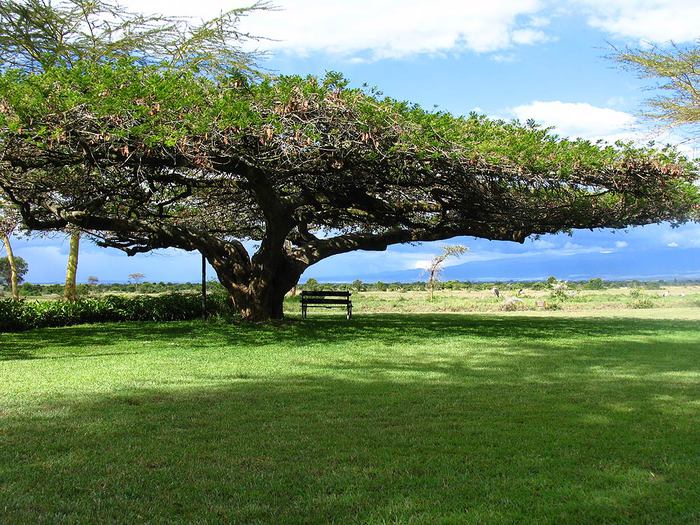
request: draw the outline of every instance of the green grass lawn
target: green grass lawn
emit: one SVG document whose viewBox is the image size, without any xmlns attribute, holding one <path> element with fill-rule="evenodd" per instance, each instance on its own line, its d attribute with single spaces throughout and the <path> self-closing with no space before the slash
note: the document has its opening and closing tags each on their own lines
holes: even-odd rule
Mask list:
<svg viewBox="0 0 700 525">
<path fill-rule="evenodd" d="M 0 523 L 192 522 L 201 523 L 593 523 L 700 523 L 700 324 L 698 320 L 480 315 L 360 315 L 349 323 L 338 314 L 271 326 L 228 325 L 224 323 L 118 324 L 37 330 L 19 334 L 0 334 Z"/>
</svg>

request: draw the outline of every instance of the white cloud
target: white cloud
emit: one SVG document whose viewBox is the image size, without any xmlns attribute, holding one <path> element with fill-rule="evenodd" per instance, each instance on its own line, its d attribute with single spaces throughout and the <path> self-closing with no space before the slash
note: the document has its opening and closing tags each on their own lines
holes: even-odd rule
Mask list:
<svg viewBox="0 0 700 525">
<path fill-rule="evenodd" d="M 636 40 L 641 42 L 664 43 L 669 41 L 682 42 L 692 42 L 700 36 L 698 25 L 700 18 L 700 2 L 696 0 L 576 0 L 572 3 L 581 7 L 589 25 L 618 37 Z"/>
<path fill-rule="evenodd" d="M 700 224 L 696 223 L 686 224 L 683 228 L 672 229 L 664 233 L 662 237 L 667 246 L 673 248 L 700 248 Z"/>
<path fill-rule="evenodd" d="M 512 42 L 516 44 L 522 44 L 529 45 L 546 41 L 550 39 L 543 31 L 536 29 L 526 28 L 524 29 L 519 29 L 512 32 Z"/>
<path fill-rule="evenodd" d="M 557 245 L 555 243 L 542 239 L 536 239 L 531 241 L 532 246 L 539 249 L 548 249 L 553 248 Z"/>
<path fill-rule="evenodd" d="M 555 39 L 549 26 L 552 17 L 577 17 L 584 23 L 619 38 L 658 43 L 670 41 L 688 42 L 698 37 L 697 21 L 700 17 L 700 2 L 696 0 L 570 0 L 566 2 L 556 0 L 492 0 L 488 2 L 435 0 L 427 4 L 422 0 L 273 0 L 276 10 L 254 13 L 244 18 L 241 27 L 246 32 L 270 39 L 259 42 L 258 48 L 300 56 L 318 53 L 328 53 L 354 62 L 370 60 L 403 58 L 420 54 L 442 54 L 466 52 L 489 53 L 511 49 L 520 45 L 531 45 Z M 252 4 L 246 0 L 199 0 L 192 2 L 173 2 L 169 0 L 123 0 L 123 4 L 132 10 L 208 19 L 224 10 Z M 497 60 L 512 59 L 509 54 L 496 54 Z"/>
<path fill-rule="evenodd" d="M 606 254 L 614 253 L 629 244 L 625 241 L 617 241 L 614 246 L 584 245 L 568 241 L 562 244 L 541 239 L 529 243 L 534 247 L 525 251 L 509 251 L 487 250 L 482 249 L 470 251 L 458 258 L 448 259 L 445 263 L 445 267 L 464 264 L 463 263 L 535 258 L 536 257 L 566 257 L 593 253 Z M 392 266 L 402 266 L 407 269 L 425 269 L 430 266 L 431 258 L 434 254 L 403 252 L 387 252 L 382 256 L 397 261 Z M 411 259 L 411 265 L 401 264 L 401 261 L 405 262 Z M 418 256 L 412 261 L 412 256 Z"/>
<path fill-rule="evenodd" d="M 540 124 L 555 128 L 554 132 L 564 137 L 574 138 L 578 137 L 594 141 L 603 140 L 611 143 L 618 140 L 635 142 L 639 145 L 644 145 L 653 140 L 657 145 L 674 144 L 684 154 L 692 158 L 698 157 L 698 151 L 686 140 L 675 132 L 643 127 L 642 123 L 632 114 L 607 107 L 595 106 L 585 102 L 541 101 L 537 100 L 530 103 L 514 107 L 506 111 L 507 116 L 514 117 L 522 121 L 533 119 Z"/>
<path fill-rule="evenodd" d="M 421 0 L 328 0 L 321 2 L 314 0 L 278 0 L 274 2 L 278 9 L 252 14 L 245 18 L 241 26 L 247 32 L 271 39 L 259 42 L 259 48 L 298 55 L 305 55 L 322 52 L 349 58 L 361 56 L 373 59 L 402 58 L 418 54 L 437 54 L 468 51 L 480 53 L 498 51 L 518 45 L 535 44 L 549 39 L 540 28 L 546 24 L 543 18 L 534 16 L 547 4 L 544 0 L 494 0 L 485 3 L 436 0 L 428 4 Z M 223 9 L 251 4 L 250 2 L 205 0 L 176 3 L 164 0 L 124 0 L 129 9 L 147 12 L 165 12 L 176 15 L 206 18 L 216 15 Z"/>
<path fill-rule="evenodd" d="M 491 56 L 491 59 L 496 62 L 501 63 L 506 63 L 513 62 L 516 60 L 516 56 L 511 53 L 507 53 L 503 54 L 499 53 Z"/>
<path fill-rule="evenodd" d="M 637 132 L 633 131 L 637 121 L 635 117 L 628 113 L 608 108 L 597 107 L 583 102 L 535 101 L 528 104 L 515 107 L 509 111 L 521 121 L 532 119 L 547 126 L 554 126 L 559 134 L 572 137 L 580 137 L 593 140 L 599 139 L 612 140 L 622 139 L 629 140 L 637 138 Z"/>
<path fill-rule="evenodd" d="M 419 260 L 415 261 L 413 268 L 415 269 L 419 269 L 426 270 L 430 267 L 431 263 L 431 259 L 421 259 L 423 260 Z"/>
</svg>

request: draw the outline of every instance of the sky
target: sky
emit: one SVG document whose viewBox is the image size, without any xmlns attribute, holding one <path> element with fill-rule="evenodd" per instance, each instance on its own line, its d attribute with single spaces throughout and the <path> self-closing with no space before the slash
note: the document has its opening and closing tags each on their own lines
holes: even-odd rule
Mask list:
<svg viewBox="0 0 700 525">
<path fill-rule="evenodd" d="M 378 87 L 387 95 L 458 114 L 474 111 L 501 119 L 535 119 L 563 136 L 676 144 L 690 156 L 700 157 L 700 145 L 681 131 L 657 130 L 638 117 L 645 99 L 653 95 L 654 84 L 616 66 L 609 57 L 614 48 L 693 43 L 699 38 L 700 2 L 696 0 L 496 0 L 484 1 L 413 0 L 275 0 L 275 9 L 251 14 L 241 20 L 241 30 L 264 38 L 248 45 L 266 53 L 262 63 L 269 71 L 287 74 L 322 74 L 329 70 L 342 72 L 355 85 L 367 84 Z M 619 231 L 581 231 L 526 240 L 524 244 L 459 237 L 442 242 L 394 246 L 383 252 L 358 252 L 332 257 L 309 268 L 303 277 L 329 281 L 419 279 L 423 268 L 444 244 L 464 244 L 470 251 L 450 262 L 454 278 L 484 279 L 521 279 L 547 276 L 550 270 L 561 272 L 560 278 L 589 278 L 700 277 L 700 224 L 677 227 L 654 225 Z M 78 274 L 79 282 L 96 275 L 102 282 L 125 281 L 130 273 L 140 272 L 150 281 L 180 282 L 198 280 L 200 255 L 172 249 L 131 257 L 112 249 L 100 248 L 86 240 L 82 243 Z M 29 262 L 28 280 L 35 283 L 62 282 L 69 243 L 63 237 L 14 239 L 15 252 Z M 174 3 L 169 0 L 121 0 L 131 10 L 204 18 L 244 4 L 219 0 Z"/>
</svg>

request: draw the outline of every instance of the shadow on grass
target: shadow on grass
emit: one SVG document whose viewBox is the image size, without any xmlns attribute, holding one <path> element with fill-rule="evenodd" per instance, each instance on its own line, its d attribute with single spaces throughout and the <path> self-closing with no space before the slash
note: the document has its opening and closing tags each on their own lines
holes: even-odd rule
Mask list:
<svg viewBox="0 0 700 525">
<path fill-rule="evenodd" d="M 253 345 L 257 346 L 286 344 L 300 346 L 330 343 L 356 344 L 368 341 L 381 341 L 387 346 L 394 346 L 428 339 L 438 341 L 456 337 L 468 337 L 492 339 L 504 338 L 530 342 L 546 341 L 555 338 L 652 336 L 662 333 L 698 332 L 698 321 L 658 320 L 626 318 L 553 318 L 451 314 L 398 314 L 385 315 L 359 316 L 351 322 L 333 317 L 320 317 L 305 321 L 294 319 L 277 324 L 259 325 L 213 321 L 205 323 L 198 321 L 163 323 L 113 323 L 42 329 L 16 334 L 0 334 L 0 360 L 42 358 L 41 351 L 46 348 L 65 348 L 75 350 L 75 356 L 91 354 L 89 349 L 97 347 L 107 349 L 113 345 L 122 345 L 126 341 L 134 343 L 134 352 L 151 341 L 167 340 L 175 344 L 184 343 L 193 349 L 224 344 L 233 347 Z M 156 351 L 150 346 L 147 351 Z"/>
<path fill-rule="evenodd" d="M 698 339 L 666 340 L 661 346 L 652 340 L 663 333 L 697 333 L 696 323 L 619 320 L 504 318 L 449 316 L 377 316 L 349 324 L 333 321 L 288 324 L 276 328 L 186 324 L 149 326 L 148 331 L 110 324 L 102 335 L 83 327 L 38 331 L 15 337 L 31 355 L 46 337 L 69 338 L 68 346 L 107 345 L 114 337 L 190 341 L 190 347 L 224 341 L 230 345 L 284 343 L 314 346 L 328 342 L 387 341 L 373 358 L 333 362 L 331 346 L 324 362 L 302 364 L 305 375 L 282 374 L 274 378 L 212 371 L 224 383 L 216 387 L 196 386 L 129 389 L 83 401 L 46 403 L 34 415 L 0 415 L 0 522 L 136 522 L 344 523 L 623 522 L 691 523 L 700 520 L 700 433 Z M 473 337 L 498 343 L 473 357 L 424 345 L 419 352 L 394 354 L 396 341 L 430 341 L 449 344 L 450 337 Z M 566 339 L 567 332 L 577 334 L 578 348 L 549 347 L 550 339 Z"/>
<path fill-rule="evenodd" d="M 696 428 L 687 417 L 681 421 L 666 402 L 638 398 L 636 388 L 625 392 L 612 382 L 599 384 L 601 399 L 574 395 L 577 385 L 569 385 L 567 391 L 532 389 L 504 392 L 502 385 L 456 386 L 289 380 L 278 382 L 242 381 L 221 389 L 174 393 L 136 391 L 62 409 L 58 415 L 5 421 L 2 439 L 2 522 L 101 522 L 168 521 L 301 523 L 414 521 L 432 523 L 451 517 L 458 522 L 526 521 L 569 523 L 616 521 L 686 523 L 697 522 L 700 479 Z M 661 395 L 674 397 L 677 393 L 662 388 Z M 614 407 L 600 400 L 610 394 Z"/>
</svg>

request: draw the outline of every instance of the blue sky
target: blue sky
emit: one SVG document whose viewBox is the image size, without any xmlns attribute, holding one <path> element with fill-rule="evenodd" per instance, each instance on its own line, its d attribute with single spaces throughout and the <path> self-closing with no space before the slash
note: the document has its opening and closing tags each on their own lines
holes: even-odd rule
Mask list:
<svg viewBox="0 0 700 525">
<path fill-rule="evenodd" d="M 267 52 L 266 67 L 279 73 L 322 74 L 329 69 L 343 72 L 354 84 L 377 85 L 386 95 L 461 114 L 475 111 L 502 118 L 533 118 L 556 129 L 562 135 L 675 143 L 690 155 L 698 157 L 699 145 L 681 132 L 652 129 L 636 116 L 654 85 L 616 67 L 606 56 L 616 47 L 691 43 L 699 38 L 700 3 L 696 0 L 573 0 L 565 2 L 541 0 L 435 1 L 402 0 L 347 1 L 277 0 L 277 11 L 251 15 L 242 20 L 242 29 L 271 39 L 257 42 L 254 46 Z M 547 271 L 552 260 L 571 261 L 572 275 L 633 277 L 658 275 L 658 267 L 666 268 L 665 275 L 700 276 L 700 225 L 694 224 L 673 229 L 663 224 L 618 232 L 602 231 L 547 236 L 521 244 L 461 238 L 444 242 L 468 245 L 470 251 L 454 264 L 462 265 L 459 276 L 490 278 L 488 267 L 498 267 L 501 278 L 524 278 L 523 261 L 528 261 L 530 274 Z M 91 274 L 105 281 L 124 281 L 129 273 L 140 272 L 153 281 L 197 280 L 199 255 L 170 250 L 132 257 L 83 242 L 78 276 L 82 282 Z M 376 280 L 408 269 L 418 276 L 423 265 L 440 250 L 441 243 L 426 243 L 419 246 L 393 246 L 385 252 L 348 254 L 328 259 L 309 269 L 303 278 Z M 62 237 L 46 239 L 14 239 L 15 251 L 30 263 L 30 282 L 60 282 L 64 277 L 67 243 Z M 128 0 L 122 3 L 133 9 L 206 18 L 241 3 L 205 0 L 174 6 L 164 0 Z M 617 262 L 609 274 L 604 270 L 612 254 Z"/>
</svg>

